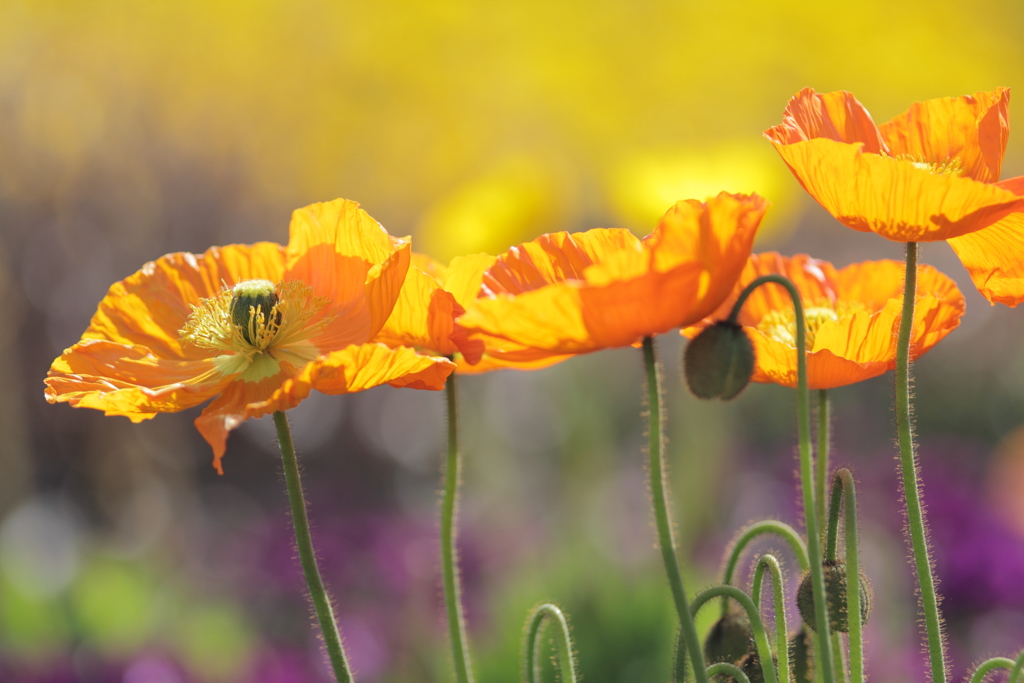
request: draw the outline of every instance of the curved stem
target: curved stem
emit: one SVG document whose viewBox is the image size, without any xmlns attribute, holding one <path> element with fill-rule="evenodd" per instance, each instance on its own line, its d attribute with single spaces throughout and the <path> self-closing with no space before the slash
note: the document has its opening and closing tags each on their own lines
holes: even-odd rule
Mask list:
<svg viewBox="0 0 1024 683">
<path fill-rule="evenodd" d="M 687 599 L 679 566 L 669 514 L 664 472 L 665 466 L 663 450 L 662 425 L 662 400 L 659 371 L 657 365 L 652 337 L 646 337 L 643 342 L 643 350 L 646 374 L 648 412 L 649 462 L 652 501 L 658 534 L 660 549 L 680 622 L 681 631 L 692 659 L 697 683 L 708 683 L 703 654 Z"/>
<path fill-rule="evenodd" d="M 336 679 L 340 683 L 351 683 L 352 679 L 331 604 L 319 571 L 313 546 L 301 480 L 290 429 L 285 412 L 277 411 L 272 415 L 277 430 L 298 552 L 306 581 Z"/>
<path fill-rule="evenodd" d="M 826 508 L 829 467 L 830 433 L 830 398 L 827 389 L 820 389 L 818 393 L 817 463 L 817 487 L 816 496 L 818 507 L 817 511 L 819 528 L 824 527 L 826 520 Z"/>
<path fill-rule="evenodd" d="M 801 570 L 806 572 L 809 568 L 809 563 L 806 546 L 797 531 L 789 525 L 783 522 L 775 520 L 763 520 L 752 524 L 742 530 L 730 549 L 728 553 L 723 574 L 723 584 L 730 584 L 734 582 L 735 571 L 743 552 L 749 543 L 759 536 L 769 534 L 777 535 L 788 543 L 793 551 Z M 722 616 L 726 614 L 728 603 L 727 599 L 723 598 L 722 603 Z"/>
<path fill-rule="evenodd" d="M 1007 683 L 1016 683 L 1019 679 L 1022 669 L 1024 666 L 1024 650 L 1018 656 L 1008 677 Z"/>
<path fill-rule="evenodd" d="M 750 683 L 749 679 L 742 669 L 733 664 L 722 662 L 713 664 L 706 669 L 706 673 L 710 677 L 720 674 L 731 676 L 740 683 Z"/>
<path fill-rule="evenodd" d="M 765 683 L 778 683 L 770 645 L 767 636 L 760 614 L 752 599 L 738 587 L 722 585 L 709 588 L 697 595 L 690 606 L 691 613 L 695 614 L 708 602 L 716 597 L 726 597 L 736 600 L 745 611 L 750 621 L 752 632 L 764 675 Z"/>
<path fill-rule="evenodd" d="M 788 683 L 791 679 L 791 673 L 789 661 L 788 634 L 788 628 L 786 616 L 784 588 L 781 567 L 777 558 L 770 554 L 764 554 L 759 559 L 754 574 L 751 593 L 760 608 L 763 578 L 766 571 L 771 572 L 774 604 L 774 616 L 776 631 L 775 645 L 778 659 L 778 666 L 783 683 Z"/>
<path fill-rule="evenodd" d="M 838 528 L 841 508 L 844 512 L 843 521 L 846 551 L 845 556 L 847 592 L 848 636 L 851 683 L 862 683 L 864 678 L 862 627 L 860 617 L 861 607 L 860 576 L 858 542 L 856 489 L 852 472 L 846 468 L 840 468 L 834 475 L 829 509 L 828 530 L 826 545 L 826 561 L 835 563 L 838 559 Z"/>
<path fill-rule="evenodd" d="M 911 417 L 910 396 L 910 341 L 914 318 L 917 265 L 917 244 L 910 241 L 907 245 L 904 297 L 896 351 L 896 415 L 900 460 L 900 469 L 916 572 L 925 622 L 933 683 L 945 683 L 947 678 L 945 648 L 926 534 L 926 529 L 921 502 Z"/>
<path fill-rule="evenodd" d="M 807 376 L 806 345 L 806 328 L 803 307 L 798 291 L 790 280 L 782 276 L 773 274 L 759 277 L 749 284 L 739 296 L 730 314 L 729 321 L 734 322 L 742 305 L 751 292 L 762 284 L 775 283 L 785 287 L 793 302 L 795 314 L 798 379 L 797 402 L 800 472 L 803 507 L 806 525 L 808 554 L 811 559 L 810 568 L 817 624 L 829 624 L 820 548 L 821 542 L 817 520 L 817 509 L 815 492 L 814 464 L 811 449 L 810 420 L 810 402 Z M 826 630 L 823 637 L 817 637 L 818 655 L 824 683 L 835 683 L 832 667 L 831 643 Z"/>
<path fill-rule="evenodd" d="M 973 673 L 969 679 L 969 683 L 982 683 L 986 675 L 994 669 L 1001 668 L 1011 670 L 1015 665 L 1015 661 L 1004 657 L 995 657 L 984 661 L 978 667 Z"/>
<path fill-rule="evenodd" d="M 458 443 L 458 420 L 456 379 L 454 373 L 447 378 L 446 387 L 448 422 L 448 445 L 445 471 L 440 533 L 441 541 L 444 597 L 457 683 L 472 683 L 473 679 L 470 663 L 462 608 L 460 583 L 457 562 L 456 537 L 456 521 L 461 464 Z"/>
<path fill-rule="evenodd" d="M 541 683 L 540 659 L 538 655 L 544 628 L 548 622 L 552 621 L 558 625 L 562 639 L 565 657 L 562 663 L 564 680 L 568 683 L 576 683 L 577 677 L 574 650 L 567 621 L 562 611 L 555 605 L 549 603 L 538 606 L 530 616 L 527 627 L 524 659 L 525 677 L 528 683 Z"/>
</svg>

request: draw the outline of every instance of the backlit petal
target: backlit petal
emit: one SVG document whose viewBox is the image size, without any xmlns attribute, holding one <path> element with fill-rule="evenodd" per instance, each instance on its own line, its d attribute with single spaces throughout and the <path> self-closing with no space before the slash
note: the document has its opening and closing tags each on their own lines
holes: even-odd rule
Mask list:
<svg viewBox="0 0 1024 683">
<path fill-rule="evenodd" d="M 82 340 L 54 361 L 46 379 L 45 397 L 49 403 L 67 402 L 74 407 L 85 407 L 102 410 L 108 415 L 124 415 L 135 421 L 149 418 L 160 412 L 176 412 L 202 403 L 219 393 L 233 378 L 217 371 L 213 359 L 193 360 L 173 360 L 156 357 L 148 348 L 122 344 L 105 340 Z"/>
<path fill-rule="evenodd" d="M 846 143 L 863 143 L 865 151 L 875 153 L 884 151 L 885 145 L 879 132 L 866 109 L 851 93 L 843 91 L 820 94 L 815 92 L 813 88 L 804 88 L 792 98 L 784 111 L 782 123 L 771 128 L 764 133 L 776 144 L 788 144 L 816 138 L 823 138 Z"/>
<path fill-rule="evenodd" d="M 998 186 L 950 174 L 939 174 L 917 167 L 913 162 L 862 152 L 859 145 L 846 144 L 823 138 L 791 143 L 774 145 L 800 183 L 821 205 L 846 226 L 863 232 L 873 231 L 891 240 L 903 242 L 937 241 L 970 233 L 989 226 L 1015 211 L 1024 210 L 1024 202 L 1011 192 Z"/>
<path fill-rule="evenodd" d="M 965 175 L 979 181 L 991 183 L 998 181 L 1001 165 L 1009 134 L 1009 88 L 998 88 L 990 92 L 979 92 L 972 96 L 938 98 L 915 103 L 904 113 L 881 125 L 879 129 L 893 156 L 904 154 L 938 164 L 951 159 L 959 159 Z"/>
<path fill-rule="evenodd" d="M 167 255 L 146 264 L 134 274 L 112 285 L 93 317 L 82 339 L 104 339 L 124 344 L 147 346 L 156 357 L 172 359 L 196 359 L 208 356 L 209 352 L 194 346 L 182 347 L 178 339 L 180 330 L 191 312 L 190 306 L 221 291 L 224 285 L 231 286 L 245 279 L 266 279 L 276 283 L 282 276 L 284 260 L 283 248 L 274 243 L 258 243 L 253 245 L 232 245 L 211 248 L 201 255 L 181 252 Z"/>
</svg>

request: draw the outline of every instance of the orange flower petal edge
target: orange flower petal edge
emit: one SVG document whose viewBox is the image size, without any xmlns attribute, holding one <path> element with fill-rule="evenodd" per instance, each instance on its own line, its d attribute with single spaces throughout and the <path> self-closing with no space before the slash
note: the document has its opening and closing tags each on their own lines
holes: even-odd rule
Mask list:
<svg viewBox="0 0 1024 683">
<path fill-rule="evenodd" d="M 805 310 L 808 345 L 808 382 L 811 389 L 831 389 L 875 377 L 895 367 L 895 343 L 902 303 L 903 263 L 889 260 L 862 262 L 837 270 L 832 264 L 803 255 L 785 257 L 773 252 L 752 255 L 732 293 L 713 315 L 681 332 L 690 339 L 706 326 L 727 317 L 742 290 L 761 275 L 780 274 L 790 278 L 800 294 Z M 758 288 L 750 296 L 737 318 L 754 345 L 756 363 L 753 381 L 797 387 L 794 308 L 784 288 L 769 283 Z M 912 339 L 912 356 L 919 358 L 959 325 L 965 306 L 963 295 L 949 277 L 929 266 L 918 267 L 918 295 Z"/>
<path fill-rule="evenodd" d="M 1008 133 L 1008 89 L 961 97 L 936 99 L 918 103 L 886 124 L 876 127 L 867 111 L 849 92 L 819 94 L 809 87 L 794 96 L 785 110 L 782 123 L 764 132 L 806 191 L 843 224 L 860 231 L 871 231 L 898 242 L 938 241 L 969 234 L 983 229 L 1024 208 L 1024 199 L 996 184 Z"/>
<path fill-rule="evenodd" d="M 303 208 L 293 213 L 288 249 L 272 243 L 215 247 L 200 255 L 177 253 L 163 256 L 109 289 L 81 340 L 54 361 L 45 381 L 47 402 L 93 408 L 141 422 L 159 413 L 180 411 L 213 399 L 195 423 L 214 451 L 214 466 L 219 470 L 229 431 L 248 418 L 294 407 L 314 389 L 328 393 L 349 393 L 381 384 L 439 390 L 456 365 L 447 359 L 417 355 L 413 350 L 370 343 L 395 306 L 412 257 L 408 239 L 392 238 L 354 202 L 338 200 Z"/>
<path fill-rule="evenodd" d="M 627 230 L 599 228 L 579 233 L 552 233 L 518 246 L 501 255 L 483 277 L 483 295 L 472 302 L 458 322 L 484 341 L 490 358 L 537 365 L 604 348 L 631 345 L 653 335 L 695 322 L 717 308 L 741 272 L 768 202 L 759 196 L 723 193 L 706 201 L 684 200 L 669 209 L 652 234 L 640 241 Z"/>
</svg>

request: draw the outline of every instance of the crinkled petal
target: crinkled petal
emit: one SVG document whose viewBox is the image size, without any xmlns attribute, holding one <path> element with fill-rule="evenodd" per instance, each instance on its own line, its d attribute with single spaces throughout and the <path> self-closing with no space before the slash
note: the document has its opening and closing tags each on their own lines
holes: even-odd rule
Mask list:
<svg viewBox="0 0 1024 683">
<path fill-rule="evenodd" d="M 208 351 L 192 346 L 181 347 L 178 334 L 191 312 L 190 306 L 215 295 L 226 285 L 230 287 L 242 280 L 266 279 L 276 283 L 282 278 L 284 259 L 283 247 L 272 243 L 259 243 L 252 245 L 232 245 L 212 248 L 200 255 L 182 252 L 169 254 L 146 264 L 136 273 L 112 285 L 100 305 L 82 339 L 103 339 L 123 344 L 146 346 L 157 358 L 180 359 L 198 359 L 209 355 Z"/>
<path fill-rule="evenodd" d="M 483 342 L 479 340 L 470 340 L 461 326 L 456 326 L 454 319 L 465 311 L 452 294 L 444 290 L 438 281 L 418 268 L 410 267 L 399 298 L 390 317 L 375 340 L 393 347 L 406 346 L 423 348 L 439 355 L 448 356 L 461 352 L 472 360 L 479 360 L 483 350 Z"/>
<path fill-rule="evenodd" d="M 969 273 L 976 287 L 992 304 L 999 303 L 1014 307 L 1024 300 L 1024 212 L 1017 212 L 982 230 L 951 239 L 949 243 Z M 1019 195 L 1024 194 L 1024 176 L 1000 182 L 1000 186 Z"/>
<path fill-rule="evenodd" d="M 987 183 L 998 182 L 1003 157 L 1009 134 L 1009 88 L 999 88 L 990 92 L 979 92 L 971 96 L 937 98 L 913 104 L 906 112 L 878 127 L 892 156 L 903 155 L 935 163 L 959 158 L 965 176 Z"/>
<path fill-rule="evenodd" d="M 917 167 L 913 162 L 863 152 L 858 145 L 818 138 L 789 144 L 773 144 L 805 190 L 844 225 L 860 231 L 877 233 L 893 241 L 912 242 L 945 240 L 986 228 L 1015 211 L 1024 210 L 1024 200 L 1001 187 L 950 174 L 939 174 Z"/>
<path fill-rule="evenodd" d="M 84 340 L 64 352 L 53 364 L 45 381 L 45 398 L 50 403 L 66 402 L 75 407 L 86 407 L 104 411 L 108 415 L 124 415 L 137 422 L 151 417 L 160 412 L 176 412 L 202 403 L 219 393 L 233 378 L 217 371 L 213 359 L 181 360 L 158 358 L 146 347 L 122 344 L 105 340 Z"/>
<path fill-rule="evenodd" d="M 496 263 L 497 258 L 488 254 L 479 254 L 455 257 L 439 276 L 430 270 L 426 271 L 433 275 L 439 280 L 446 291 L 451 292 L 462 306 L 466 308 L 481 295 L 484 274 Z"/>
<path fill-rule="evenodd" d="M 804 88 L 791 99 L 784 112 L 782 123 L 771 128 L 764 134 L 777 144 L 788 144 L 818 138 L 823 138 L 846 143 L 863 143 L 865 152 L 879 153 L 885 151 L 885 144 L 869 113 L 851 93 L 843 91 L 820 94 L 815 92 L 813 88 Z"/>
</svg>

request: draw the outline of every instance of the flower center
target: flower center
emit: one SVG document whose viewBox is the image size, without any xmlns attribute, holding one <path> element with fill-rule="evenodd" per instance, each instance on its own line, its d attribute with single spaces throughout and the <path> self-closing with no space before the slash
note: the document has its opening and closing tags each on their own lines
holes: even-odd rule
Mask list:
<svg viewBox="0 0 1024 683">
<path fill-rule="evenodd" d="M 796 325 L 794 309 L 783 310 L 775 309 L 763 317 L 755 328 L 776 341 L 796 347 Z M 813 351 L 816 335 L 822 325 L 828 321 L 838 321 L 840 316 L 835 309 L 827 303 L 819 305 L 810 306 L 805 309 L 806 351 Z"/>
<path fill-rule="evenodd" d="M 240 373 L 244 381 L 256 381 L 279 373 L 281 361 L 300 367 L 320 354 L 320 350 L 309 340 L 327 325 L 332 316 L 317 316 L 328 303 L 326 299 L 314 296 L 310 287 L 299 281 L 283 282 L 277 285 L 267 280 L 255 279 L 240 282 L 230 288 L 226 286 L 221 292 L 192 306 L 192 311 L 179 334 L 181 343 L 218 351 L 216 358 L 218 367 L 225 374 Z"/>
<path fill-rule="evenodd" d="M 921 155 L 901 154 L 890 158 L 898 160 L 910 161 L 915 167 L 929 172 L 936 175 L 953 175 L 958 176 L 962 175 L 964 171 L 960 157 L 948 157 L 941 161 L 935 162 L 929 161 Z"/>
</svg>

